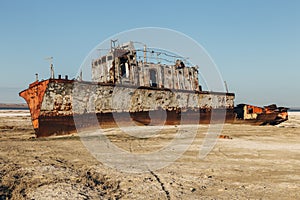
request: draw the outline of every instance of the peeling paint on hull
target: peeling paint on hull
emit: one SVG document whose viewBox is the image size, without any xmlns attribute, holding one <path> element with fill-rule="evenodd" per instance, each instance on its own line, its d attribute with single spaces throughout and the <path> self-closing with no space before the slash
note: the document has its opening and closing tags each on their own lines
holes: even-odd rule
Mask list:
<svg viewBox="0 0 300 200">
<path fill-rule="evenodd" d="M 125 86 L 118 86 L 111 84 L 100 84 L 92 82 L 78 82 L 70 80 L 60 79 L 49 79 L 44 86 L 44 82 L 37 82 L 26 90 L 23 91 L 19 94 L 27 101 L 31 111 L 32 120 L 37 137 L 75 133 L 77 128 L 99 127 L 104 128 L 121 126 L 138 125 L 166 125 L 189 124 L 207 124 L 211 122 L 212 110 L 214 113 L 214 123 L 232 123 L 235 117 L 234 110 L 234 94 L 230 93 L 204 92 L 175 90 L 161 89 L 146 87 L 137 88 Z M 31 99 L 36 99 L 39 95 L 38 101 L 31 102 Z M 96 118 L 97 122 L 92 123 Z M 43 85 L 42 89 L 38 86 Z"/>
</svg>

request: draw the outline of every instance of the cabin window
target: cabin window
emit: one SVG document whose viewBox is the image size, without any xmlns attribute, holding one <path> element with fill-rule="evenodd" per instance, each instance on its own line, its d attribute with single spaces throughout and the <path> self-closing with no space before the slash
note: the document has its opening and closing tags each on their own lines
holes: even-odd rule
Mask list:
<svg viewBox="0 0 300 200">
<path fill-rule="evenodd" d="M 108 56 L 107 59 L 108 61 L 112 60 L 112 56 Z"/>
<path fill-rule="evenodd" d="M 121 57 L 120 60 L 121 76 L 121 77 L 125 78 L 129 78 L 129 68 L 128 61 L 127 57 Z"/>
<path fill-rule="evenodd" d="M 171 75 L 171 70 L 168 70 L 168 74 Z"/>
<path fill-rule="evenodd" d="M 122 77 L 126 75 L 126 70 L 125 63 L 122 63 L 121 66 L 121 75 Z"/>
<path fill-rule="evenodd" d="M 157 75 L 156 70 L 152 69 L 149 70 L 150 74 L 150 86 L 153 87 L 157 87 Z"/>
<path fill-rule="evenodd" d="M 248 114 L 252 114 L 253 112 L 253 108 L 248 108 Z"/>
<path fill-rule="evenodd" d="M 102 63 L 105 63 L 106 61 L 106 57 L 102 57 Z"/>
</svg>

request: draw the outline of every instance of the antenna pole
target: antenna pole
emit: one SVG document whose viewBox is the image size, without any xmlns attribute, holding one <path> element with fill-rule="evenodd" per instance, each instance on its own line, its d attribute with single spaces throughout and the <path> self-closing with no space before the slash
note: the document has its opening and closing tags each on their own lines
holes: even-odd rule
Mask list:
<svg viewBox="0 0 300 200">
<path fill-rule="evenodd" d="M 54 79 L 54 72 L 53 61 L 53 57 L 48 57 L 44 59 L 47 60 L 50 62 L 50 68 L 51 74 L 50 79 Z"/>
<path fill-rule="evenodd" d="M 227 83 L 228 82 L 224 81 L 225 86 L 227 94 L 229 92 L 228 89 Z"/>
<path fill-rule="evenodd" d="M 54 70 L 52 62 L 50 65 L 51 73 L 51 77 L 49 78 L 54 79 Z"/>
<path fill-rule="evenodd" d="M 147 48 L 145 43 L 144 48 L 144 63 L 147 63 Z"/>
<path fill-rule="evenodd" d="M 82 81 L 82 69 L 80 72 L 80 76 L 79 80 Z"/>
<path fill-rule="evenodd" d="M 119 40 L 117 39 L 115 40 L 111 40 L 111 50 L 116 47 L 116 42 Z"/>
</svg>

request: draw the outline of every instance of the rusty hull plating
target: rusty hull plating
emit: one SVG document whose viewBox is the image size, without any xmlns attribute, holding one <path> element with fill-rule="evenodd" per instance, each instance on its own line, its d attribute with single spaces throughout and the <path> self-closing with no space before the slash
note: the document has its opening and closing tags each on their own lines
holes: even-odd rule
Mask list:
<svg viewBox="0 0 300 200">
<path fill-rule="evenodd" d="M 104 128 L 130 125 L 133 123 L 137 125 L 165 125 L 188 124 L 206 124 L 211 122 L 211 110 L 213 109 L 218 113 L 226 113 L 225 122 L 232 123 L 235 117 L 233 103 L 234 97 L 234 93 L 225 93 L 198 91 L 176 90 L 171 90 L 166 88 L 144 87 L 137 88 L 128 86 L 103 83 L 87 82 L 62 79 L 49 79 L 49 80 L 31 83 L 27 90 L 20 92 L 20 96 L 24 98 L 29 106 L 32 118 L 34 128 L 38 137 L 75 133 L 77 128 L 82 128 L 99 127 Z M 121 112 L 118 108 L 125 105 L 115 105 L 112 99 L 116 88 L 124 94 L 131 94 L 131 105 L 129 109 Z M 212 99 L 225 103 L 226 107 L 213 108 Z M 83 97 L 94 95 L 92 98 L 96 100 L 92 108 L 88 103 L 88 99 Z M 127 95 L 123 95 L 118 98 L 119 102 L 126 102 Z M 81 88 L 80 92 L 74 96 L 74 86 Z M 91 124 L 96 115 L 99 124 Z M 79 125 L 74 123 L 74 118 L 81 122 Z M 222 122 L 224 115 L 218 119 Z M 125 116 L 130 114 L 130 120 Z M 158 106 L 153 108 L 152 104 Z M 73 98 L 77 98 L 76 102 Z M 118 121 L 114 121 L 117 117 Z"/>
<path fill-rule="evenodd" d="M 45 80 L 45 81 L 38 82 L 40 81 L 35 81 L 35 82 L 29 85 L 29 88 L 19 93 L 19 96 L 23 97 L 28 105 L 30 111 L 33 127 L 36 131 L 39 127 L 39 120 L 41 104 L 42 101 L 49 82 L 49 80 Z"/>
</svg>

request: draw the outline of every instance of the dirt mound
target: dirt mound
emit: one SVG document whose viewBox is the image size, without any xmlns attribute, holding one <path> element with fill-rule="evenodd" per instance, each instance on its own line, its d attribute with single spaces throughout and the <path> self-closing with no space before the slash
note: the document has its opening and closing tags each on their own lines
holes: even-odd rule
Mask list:
<svg viewBox="0 0 300 200">
<path fill-rule="evenodd" d="M 1 160 L 1 164 L 0 177 L 1 177 L 0 182 L 1 187 L 0 190 L 0 199 L 53 199 L 118 199 L 122 197 L 123 191 L 120 189 L 119 182 L 115 180 L 111 180 L 104 174 L 99 173 L 94 169 L 90 169 L 86 168 L 78 169 L 71 165 L 71 167 L 66 161 L 56 160 L 52 163 L 44 164 L 26 168 L 20 166 L 4 160 Z"/>
</svg>

